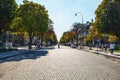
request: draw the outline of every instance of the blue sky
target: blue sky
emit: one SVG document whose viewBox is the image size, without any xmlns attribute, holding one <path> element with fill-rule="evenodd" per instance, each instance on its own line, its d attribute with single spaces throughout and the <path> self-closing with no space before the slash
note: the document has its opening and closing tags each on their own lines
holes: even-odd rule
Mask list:
<svg viewBox="0 0 120 80">
<path fill-rule="evenodd" d="M 28 0 L 30 1 L 34 1 L 32 2 L 38 3 L 45 6 L 48 11 L 49 17 L 54 23 L 54 29 L 58 39 L 59 40 L 63 33 L 64 32 L 70 29 L 71 25 L 75 22 L 79 22 L 81 23 L 82 21 L 81 16 L 79 13 L 76 17 L 75 14 L 75 13 L 79 12 L 82 13 L 83 17 L 83 22 L 86 23 L 86 21 L 92 21 L 90 20 L 95 18 L 95 14 L 94 13 L 98 6 L 102 1 L 103 0 Z M 16 0 L 18 4 L 22 4 L 22 1 L 24 0 Z"/>
</svg>

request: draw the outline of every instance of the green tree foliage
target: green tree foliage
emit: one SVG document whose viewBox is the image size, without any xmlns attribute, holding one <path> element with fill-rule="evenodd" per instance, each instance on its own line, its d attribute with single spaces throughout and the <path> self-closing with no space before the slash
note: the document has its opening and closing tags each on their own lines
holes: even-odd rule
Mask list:
<svg viewBox="0 0 120 80">
<path fill-rule="evenodd" d="M 91 43 L 91 40 L 92 42 L 97 34 L 98 36 L 98 33 L 93 26 L 89 31 L 89 33 L 85 38 L 84 40 L 86 41 L 84 42 Z"/>
<path fill-rule="evenodd" d="M 22 26 L 21 22 L 22 24 L 22 18 L 20 17 L 15 17 L 12 22 L 10 26 L 11 31 L 14 33 L 23 32 L 24 34 L 24 31 L 21 26 Z"/>
<path fill-rule="evenodd" d="M 95 13 L 96 13 L 96 19 L 94 23 L 94 25 L 98 30 L 99 31 L 103 33 L 105 33 L 115 35 L 120 39 L 120 1 L 118 0 L 103 0 L 102 2 L 97 9 Z"/>
<path fill-rule="evenodd" d="M 30 2 L 26 0 L 22 1 L 25 2 L 21 5 L 20 5 L 19 9 L 17 11 L 17 15 L 14 21 L 13 22 L 13 27 L 14 27 L 13 29 L 17 28 L 17 29 L 28 33 L 29 39 L 29 49 L 33 48 L 31 47 L 33 38 L 35 34 L 37 34 L 42 35 L 43 38 L 43 34 L 45 34 L 47 32 L 48 26 L 48 20 L 49 20 L 48 16 L 48 12 L 45 8 L 45 7 L 39 4 L 32 2 Z M 14 26 L 15 25 L 17 26 Z"/>
<path fill-rule="evenodd" d="M 73 45 L 73 42 L 76 36 L 76 32 L 72 31 L 70 31 L 69 34 L 69 42 L 70 40 Z"/>
<path fill-rule="evenodd" d="M 0 36 L 2 32 L 5 31 L 9 30 L 9 26 L 15 15 L 17 7 L 17 4 L 15 0 L 0 0 Z"/>
<path fill-rule="evenodd" d="M 48 30 L 48 31 L 45 35 L 45 40 L 46 42 L 50 42 L 52 44 L 57 44 L 58 40 L 57 42 L 57 37 L 54 31 L 55 30 Z"/>
<path fill-rule="evenodd" d="M 113 35 L 109 35 L 109 37 L 108 41 L 111 42 L 115 42 L 113 43 L 117 42 L 118 38 L 117 37 Z"/>
<path fill-rule="evenodd" d="M 58 42 L 57 37 L 55 33 L 53 25 L 53 22 L 50 18 L 49 23 L 49 25 L 48 30 L 45 35 L 45 41 L 47 42 L 51 42 L 51 44 L 57 44 Z"/>
<path fill-rule="evenodd" d="M 66 43 L 68 39 L 66 33 L 68 32 L 64 32 L 61 38 L 60 39 L 60 43 Z"/>
<path fill-rule="evenodd" d="M 57 44 L 58 42 L 56 34 L 53 35 L 54 44 Z"/>
<path fill-rule="evenodd" d="M 73 43 L 73 41 L 75 38 L 76 33 L 73 31 L 67 31 L 66 33 L 65 31 L 60 39 L 60 43 L 65 43 L 69 42 Z"/>
</svg>

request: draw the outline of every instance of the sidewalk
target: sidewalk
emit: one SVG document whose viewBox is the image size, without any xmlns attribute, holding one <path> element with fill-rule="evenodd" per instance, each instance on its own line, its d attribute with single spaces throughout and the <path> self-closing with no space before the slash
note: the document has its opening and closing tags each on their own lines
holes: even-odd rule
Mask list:
<svg viewBox="0 0 120 80">
<path fill-rule="evenodd" d="M 28 50 L 28 46 L 23 46 L 19 47 L 12 47 L 19 50 L 17 50 L 9 51 L 0 53 L 0 59 L 2 59 L 14 56 L 21 54 L 23 54 L 29 52 L 30 50 Z M 32 50 L 34 50 L 36 48 L 33 46 L 32 45 L 33 49 Z"/>
<path fill-rule="evenodd" d="M 120 59 L 120 53 L 116 52 L 115 51 L 112 55 L 109 51 L 108 49 L 106 53 L 104 50 L 101 50 L 94 47 L 92 47 L 92 50 L 89 50 L 89 47 L 85 46 L 84 49 L 86 51 L 90 51 L 94 53 L 103 55 L 108 57 Z"/>
<path fill-rule="evenodd" d="M 55 49 L 51 46 L 49 47 L 45 47 L 41 49 L 37 48 L 34 46 L 33 45 L 31 50 L 28 49 L 28 46 L 24 46 L 20 47 L 13 47 L 19 50 L 9 51 L 0 53 L 0 59 L 3 59 L 14 56 L 21 54 L 27 53 L 32 50 L 41 50 L 41 51 L 45 49 Z"/>
</svg>

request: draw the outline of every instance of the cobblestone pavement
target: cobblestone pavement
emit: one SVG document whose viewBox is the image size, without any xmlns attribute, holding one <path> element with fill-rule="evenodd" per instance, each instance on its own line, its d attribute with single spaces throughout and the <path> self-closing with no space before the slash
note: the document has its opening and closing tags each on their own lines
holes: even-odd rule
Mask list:
<svg viewBox="0 0 120 80">
<path fill-rule="evenodd" d="M 80 50 L 70 48 L 62 46 L 61 49 L 56 48 L 54 49 L 47 50 L 41 51 L 37 50 L 35 51 L 30 51 L 29 53 L 16 56 L 8 58 L 2 60 L 0 64 L 0 80 L 120 80 L 120 63 L 117 61 L 110 60 L 100 55 L 91 53 L 92 52 L 87 52 Z"/>
</svg>

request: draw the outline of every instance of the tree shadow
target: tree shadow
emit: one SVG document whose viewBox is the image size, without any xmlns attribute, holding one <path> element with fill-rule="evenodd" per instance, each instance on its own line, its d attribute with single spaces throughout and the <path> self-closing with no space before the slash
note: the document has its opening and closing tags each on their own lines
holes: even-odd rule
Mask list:
<svg viewBox="0 0 120 80">
<path fill-rule="evenodd" d="M 34 51 L 30 51 L 23 54 L 21 54 L 7 58 L 3 59 L 0 60 L 0 63 L 8 62 L 17 61 L 15 62 L 27 59 L 34 59 L 32 60 L 39 58 L 43 56 L 46 56 L 48 53 L 48 51 L 44 51 L 36 50 L 32 50 Z"/>
</svg>

